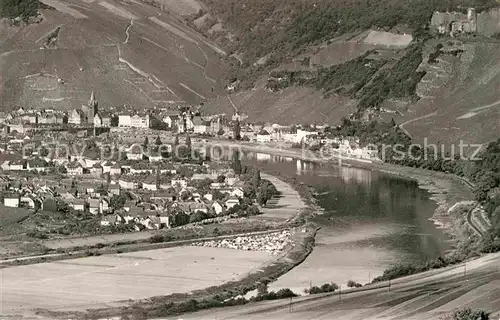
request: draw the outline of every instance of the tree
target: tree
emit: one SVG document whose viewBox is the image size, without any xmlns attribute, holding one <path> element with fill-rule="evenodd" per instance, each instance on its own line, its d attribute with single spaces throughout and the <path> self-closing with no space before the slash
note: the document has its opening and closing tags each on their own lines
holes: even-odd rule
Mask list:
<svg viewBox="0 0 500 320">
<path fill-rule="evenodd" d="M 224 183 L 226 179 L 227 178 L 223 175 L 219 175 L 217 178 L 217 182 L 220 183 Z"/>
<path fill-rule="evenodd" d="M 174 141 L 174 146 L 180 145 L 179 144 L 179 139 L 178 135 L 176 135 Z"/>
<path fill-rule="evenodd" d="M 208 216 L 205 212 L 201 211 L 197 211 L 191 215 L 190 218 L 190 223 L 198 222 L 208 218 Z"/>
<path fill-rule="evenodd" d="M 178 227 L 176 226 L 181 226 L 189 223 L 190 219 L 190 216 L 183 212 L 178 212 L 174 215 L 173 220 L 173 226 Z"/>
<path fill-rule="evenodd" d="M 260 174 L 260 170 L 258 169 L 254 169 L 254 173 L 253 173 L 251 182 L 254 188 L 257 189 L 259 187 L 261 179 Z"/>
<path fill-rule="evenodd" d="M 361 284 L 356 282 L 352 280 L 349 280 L 347 284 L 347 285 L 349 288 L 353 288 L 356 287 L 354 288 L 362 287 L 362 285 Z"/>
<path fill-rule="evenodd" d="M 242 171 L 242 167 L 240 157 L 239 151 L 235 151 L 233 154 L 232 164 L 232 168 L 237 175 L 241 175 Z"/>
<path fill-rule="evenodd" d="M 234 126 L 233 131 L 233 138 L 236 140 L 240 140 L 241 138 L 241 126 L 239 120 L 237 120 Z"/>
<path fill-rule="evenodd" d="M 147 136 L 146 136 L 143 143 L 144 150 L 147 150 L 148 149 L 149 141 Z"/>
<path fill-rule="evenodd" d="M 259 215 L 260 213 L 259 209 L 256 205 L 252 205 L 247 208 L 247 214 L 248 216 L 252 216 Z"/>
<path fill-rule="evenodd" d="M 394 118 L 391 118 L 391 122 L 390 123 L 391 127 L 395 127 L 396 126 L 396 122 L 395 122 Z"/>
<path fill-rule="evenodd" d="M 155 144 L 157 145 L 155 146 L 161 146 L 163 144 L 161 139 L 160 136 L 157 136 Z"/>
<path fill-rule="evenodd" d="M 225 131 L 221 128 L 220 128 L 217 133 L 218 136 L 220 136 L 224 135 Z"/>
<path fill-rule="evenodd" d="M 123 208 L 127 199 L 125 195 L 121 194 L 119 195 L 113 195 L 110 199 L 110 206 L 113 210 L 117 210 Z"/>
<path fill-rule="evenodd" d="M 153 117 L 150 122 L 150 128 L 154 130 L 167 130 L 167 124 L 161 120 L 157 119 Z"/>
<path fill-rule="evenodd" d="M 215 202 L 215 200 L 220 200 L 224 199 L 225 196 L 224 195 L 222 192 L 216 189 L 214 189 L 213 191 L 212 189 L 211 195 L 212 193 L 212 198 Z"/>
<path fill-rule="evenodd" d="M 189 135 L 188 134 L 185 141 L 185 145 L 190 149 L 191 149 L 191 139 Z"/>
</svg>

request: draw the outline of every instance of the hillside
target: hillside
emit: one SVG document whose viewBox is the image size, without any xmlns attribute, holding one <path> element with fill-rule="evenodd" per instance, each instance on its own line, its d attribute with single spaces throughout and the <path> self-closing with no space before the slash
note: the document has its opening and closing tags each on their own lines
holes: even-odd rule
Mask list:
<svg viewBox="0 0 500 320">
<path fill-rule="evenodd" d="M 181 23 L 175 15 L 162 15 L 157 8 L 134 1 L 110 1 L 44 0 L 45 4 L 56 10 L 40 9 L 42 22 L 26 26 L 14 26 L 4 20 L 0 26 L 0 67 L 2 71 L 2 85 L 0 89 L 0 104 L 5 111 L 19 105 L 26 107 L 60 107 L 65 108 L 78 107 L 87 100 L 90 91 L 95 90 L 102 106 L 125 104 L 150 107 L 184 102 L 194 104 L 215 96 L 222 89 L 221 81 L 228 67 L 224 60 L 224 52 L 215 44 Z"/>
<path fill-rule="evenodd" d="M 464 51 L 457 56 L 446 54 L 439 57 L 437 63 L 429 65 L 421 65 L 427 72 L 416 93 L 422 98 L 416 103 L 408 106 L 401 118 L 396 118 L 411 135 L 415 139 L 420 140 L 428 137 L 432 142 L 451 143 L 458 144 L 461 139 L 467 144 L 484 143 L 498 138 L 500 119 L 500 60 L 498 54 L 500 47 L 500 42 L 483 41 L 475 41 L 471 42 L 459 42 L 455 45 L 451 46 L 444 42 L 445 50 L 454 48 Z"/>
<path fill-rule="evenodd" d="M 239 80 L 239 92 L 233 96 L 233 104 L 257 120 L 277 121 L 294 123 L 299 121 L 339 123 L 341 116 L 357 111 L 361 117 L 367 109 L 388 111 L 376 114 L 384 120 L 395 118 L 416 141 L 425 138 L 435 142 L 457 143 L 461 139 L 474 143 L 484 143 L 493 139 L 500 119 L 497 103 L 500 99 L 498 87 L 498 41 L 495 36 L 500 33 L 500 13 L 497 1 L 426 1 L 414 0 L 408 1 L 388 0 L 372 2 L 323 0 L 312 2 L 299 0 L 265 1 L 236 1 L 203 0 L 206 8 L 188 18 L 190 24 L 225 48 L 237 62 L 233 64 L 226 81 Z M 474 7 L 478 15 L 478 31 L 476 35 L 461 37 L 437 36 L 438 20 L 453 20 L 467 18 L 467 7 Z M 371 50 L 380 57 L 363 61 L 376 63 L 375 67 L 364 68 L 354 60 Z M 222 99 L 207 104 L 207 110 L 229 112 L 233 106 Z M 459 12 L 455 14 L 435 16 L 437 10 Z M 445 47 L 445 54 L 435 48 L 439 43 Z"/>
</svg>

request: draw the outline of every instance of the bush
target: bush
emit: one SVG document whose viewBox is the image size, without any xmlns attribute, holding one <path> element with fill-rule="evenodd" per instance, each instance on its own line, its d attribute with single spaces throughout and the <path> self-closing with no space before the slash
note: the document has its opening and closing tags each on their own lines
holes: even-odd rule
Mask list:
<svg viewBox="0 0 500 320">
<path fill-rule="evenodd" d="M 489 314 L 483 310 L 473 310 L 470 308 L 463 308 L 465 309 L 461 309 L 454 311 L 455 312 L 442 318 L 442 320 L 488 320 L 490 319 Z"/>
<path fill-rule="evenodd" d="M 48 239 L 48 235 L 42 231 L 34 230 L 35 231 L 30 231 L 25 234 L 29 237 L 40 239 Z"/>
<path fill-rule="evenodd" d="M 255 301 L 272 300 L 276 300 L 290 298 L 298 296 L 292 291 L 288 288 L 281 289 L 276 292 L 273 291 L 267 292 L 267 287 L 266 285 L 265 290 L 261 287 L 260 286 L 259 291 L 263 293 L 262 294 L 258 294 L 254 299 Z"/>
<path fill-rule="evenodd" d="M 326 283 L 328 284 L 324 284 L 320 287 L 316 286 L 309 287 L 311 288 L 305 290 L 306 293 L 311 294 L 317 294 L 322 293 L 333 292 L 338 289 L 339 289 L 339 286 L 335 283 Z"/>
<path fill-rule="evenodd" d="M 353 280 L 349 280 L 347 284 L 348 287 L 351 288 L 355 288 L 362 287 L 362 285 L 361 284 L 354 281 Z"/>
<path fill-rule="evenodd" d="M 158 235 L 154 235 L 149 238 L 149 242 L 152 243 L 160 243 L 164 242 L 164 237 L 162 235 L 156 234 Z"/>
</svg>

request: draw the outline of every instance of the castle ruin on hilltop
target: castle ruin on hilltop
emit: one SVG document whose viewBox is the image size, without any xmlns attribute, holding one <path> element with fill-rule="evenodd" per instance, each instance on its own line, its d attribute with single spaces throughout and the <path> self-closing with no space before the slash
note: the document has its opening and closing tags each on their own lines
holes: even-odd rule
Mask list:
<svg viewBox="0 0 500 320">
<path fill-rule="evenodd" d="M 479 13 L 478 14 L 474 8 L 468 8 L 467 13 L 466 14 L 459 12 L 435 12 L 431 19 L 431 28 L 440 34 L 448 34 L 452 36 L 459 34 L 479 34 L 487 36 L 491 36 L 500 32 L 500 8 L 491 9 L 491 10 Z"/>
</svg>

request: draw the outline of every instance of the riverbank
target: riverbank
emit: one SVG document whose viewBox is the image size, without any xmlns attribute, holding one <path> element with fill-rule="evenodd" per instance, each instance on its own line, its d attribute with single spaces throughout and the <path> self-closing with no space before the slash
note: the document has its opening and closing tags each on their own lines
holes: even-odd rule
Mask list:
<svg viewBox="0 0 500 320">
<path fill-rule="evenodd" d="M 434 212 L 431 219 L 440 230 L 456 241 L 460 241 L 466 239 L 473 231 L 471 227 L 467 222 L 467 216 L 460 210 L 455 210 L 454 204 L 461 203 L 467 204 L 474 199 L 471 187 L 467 182 L 454 175 L 417 168 L 407 167 L 362 159 L 343 157 L 339 162 L 339 157 L 323 158 L 309 150 L 293 149 L 285 149 L 245 142 L 241 143 L 235 143 L 234 141 L 214 140 L 210 140 L 204 145 L 220 145 L 227 148 L 234 149 L 240 149 L 247 152 L 271 154 L 275 156 L 295 158 L 304 161 L 320 163 L 325 165 L 342 166 L 346 166 L 369 170 L 382 172 L 391 175 L 416 181 L 421 189 L 426 190 L 430 195 L 430 199 L 436 202 L 437 208 Z M 278 171 L 273 173 L 282 176 Z"/>
</svg>

